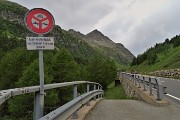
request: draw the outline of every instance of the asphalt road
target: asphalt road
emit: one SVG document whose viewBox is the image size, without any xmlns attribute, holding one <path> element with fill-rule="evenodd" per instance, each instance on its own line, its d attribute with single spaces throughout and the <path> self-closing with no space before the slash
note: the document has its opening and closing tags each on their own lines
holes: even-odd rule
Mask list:
<svg viewBox="0 0 180 120">
<path fill-rule="evenodd" d="M 168 78 L 161 78 L 161 81 L 164 87 L 165 85 L 167 87 L 166 91 L 167 89 L 167 94 L 164 96 L 167 98 L 180 105 L 180 80 L 176 79 Z"/>
<path fill-rule="evenodd" d="M 155 107 L 151 105 L 141 101 L 133 100 L 102 100 L 87 117 L 86 120 L 179 120 L 180 118 L 180 111 L 179 107 L 173 106 L 175 105 L 170 105 L 162 107 Z"/>
<path fill-rule="evenodd" d="M 167 90 L 167 95 L 166 93 L 165 98 L 169 100 L 172 104 L 168 105 L 170 106 L 160 107 L 155 107 L 141 101 L 129 100 L 104 100 L 98 104 L 92 112 L 92 113 L 89 114 L 86 120 L 146 120 L 144 119 L 149 120 L 179 120 L 180 116 L 179 112 L 180 108 L 180 80 L 168 78 L 160 78 L 162 83 L 164 87 L 167 87 L 166 92 Z M 156 90 L 154 88 L 153 90 L 153 94 L 156 94 Z M 149 90 L 149 86 L 146 85 L 146 89 Z M 143 87 L 143 84 L 141 84 L 141 87 Z"/>
<path fill-rule="evenodd" d="M 164 95 L 165 98 L 169 100 L 169 101 L 174 103 L 178 105 L 180 105 L 180 80 L 176 79 L 168 78 L 161 78 L 160 76 L 160 79 L 164 87 L 168 87 L 166 88 L 167 94 Z M 153 87 L 153 94 L 156 94 L 156 91 Z M 153 80 L 152 78 L 151 82 L 154 83 L 156 83 L 154 78 Z M 146 85 L 146 88 L 149 92 L 149 87 L 150 86 Z M 149 81 L 149 78 L 145 78 L 145 81 Z M 143 83 L 141 83 L 141 87 L 143 87 Z M 141 78 L 140 78 L 141 80 L 143 79 Z M 138 82 L 137 83 L 138 85 Z"/>
<path fill-rule="evenodd" d="M 160 78 L 161 81 L 164 87 L 168 87 L 166 88 L 167 94 L 164 95 L 165 98 L 169 100 L 169 101 L 174 103 L 180 105 L 180 80 L 176 79 L 168 78 Z M 156 94 L 156 90 L 154 89 L 153 88 L 153 93 Z M 149 86 L 146 85 L 147 90 L 149 90 Z M 148 81 L 148 78 L 146 78 L 145 81 Z M 153 80 L 151 81 L 155 83 L 155 81 Z M 142 83 L 141 86 L 142 87 L 143 87 Z"/>
</svg>

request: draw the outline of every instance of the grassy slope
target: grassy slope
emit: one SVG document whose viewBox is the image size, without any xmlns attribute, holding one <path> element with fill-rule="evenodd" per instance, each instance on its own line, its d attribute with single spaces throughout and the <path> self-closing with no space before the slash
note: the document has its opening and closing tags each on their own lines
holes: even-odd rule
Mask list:
<svg viewBox="0 0 180 120">
<path fill-rule="evenodd" d="M 128 98 L 125 93 L 124 89 L 121 84 L 120 86 L 115 86 L 113 81 L 108 87 L 108 88 L 105 92 L 105 97 L 104 95 L 105 99 L 128 99 Z"/>
<path fill-rule="evenodd" d="M 140 65 L 131 67 L 130 70 L 133 69 L 139 72 L 150 72 L 158 70 L 162 70 L 173 69 L 180 68 L 180 47 L 175 47 L 177 48 L 173 48 L 169 50 L 166 54 L 164 53 L 158 54 L 158 58 L 157 62 L 153 65 L 149 65 L 148 66 L 147 61 L 145 61 L 142 63 Z"/>
</svg>

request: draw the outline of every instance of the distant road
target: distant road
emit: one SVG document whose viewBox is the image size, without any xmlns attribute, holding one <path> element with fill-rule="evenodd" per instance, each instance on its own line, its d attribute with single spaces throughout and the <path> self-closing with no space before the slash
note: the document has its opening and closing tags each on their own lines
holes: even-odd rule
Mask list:
<svg viewBox="0 0 180 120">
<path fill-rule="evenodd" d="M 165 85 L 167 88 L 167 94 L 164 96 L 167 98 L 180 105 L 180 80 L 176 79 L 168 78 L 161 78 L 161 81 L 164 87 Z"/>
</svg>

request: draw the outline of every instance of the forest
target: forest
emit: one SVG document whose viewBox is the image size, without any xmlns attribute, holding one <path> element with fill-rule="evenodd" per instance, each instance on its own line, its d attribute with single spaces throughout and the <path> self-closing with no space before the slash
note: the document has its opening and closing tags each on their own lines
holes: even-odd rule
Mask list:
<svg viewBox="0 0 180 120">
<path fill-rule="evenodd" d="M 117 70 L 116 63 L 112 60 L 104 56 L 93 49 L 86 43 L 73 36 L 67 32 L 62 30 L 59 26 L 55 26 L 52 32 L 46 36 L 53 36 L 55 39 L 55 49 L 51 51 L 44 51 L 45 80 L 45 84 L 58 83 L 62 82 L 77 81 L 91 81 L 100 83 L 103 87 L 104 91 L 110 83 L 116 79 Z M 0 25 L 0 89 L 2 90 L 22 87 L 39 85 L 39 70 L 38 55 L 38 51 L 28 51 L 26 48 L 26 44 L 25 40 L 26 36 L 36 36 L 31 33 L 23 26 L 13 22 L 1 19 L 0 20 L 1 24 Z M 7 102 L 0 106 L 0 119 L 32 119 L 33 115 L 33 102 L 34 94 L 28 94 L 10 98 Z M 72 94 L 66 94 L 73 92 L 71 87 L 66 87 L 64 88 L 51 90 L 46 92 L 45 103 L 45 107 L 44 112 L 45 114 L 66 103 L 72 99 Z M 80 86 L 79 91 L 77 92 L 81 93 L 85 91 L 85 86 Z"/>
</svg>

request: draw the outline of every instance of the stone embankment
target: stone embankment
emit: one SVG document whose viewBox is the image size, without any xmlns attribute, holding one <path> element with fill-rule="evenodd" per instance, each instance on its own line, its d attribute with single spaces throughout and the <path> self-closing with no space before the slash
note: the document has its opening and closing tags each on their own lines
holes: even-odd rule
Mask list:
<svg viewBox="0 0 180 120">
<path fill-rule="evenodd" d="M 151 71 L 150 75 L 164 77 L 171 77 L 180 78 L 180 69 L 171 69 L 169 70 L 164 70 L 152 72 Z"/>
</svg>

